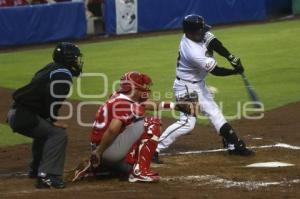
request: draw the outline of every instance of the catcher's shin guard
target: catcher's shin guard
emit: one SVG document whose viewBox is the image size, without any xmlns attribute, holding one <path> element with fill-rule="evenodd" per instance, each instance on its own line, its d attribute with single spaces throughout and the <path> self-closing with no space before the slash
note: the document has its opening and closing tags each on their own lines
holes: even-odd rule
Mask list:
<svg viewBox="0 0 300 199">
<path fill-rule="evenodd" d="M 145 117 L 144 131 L 138 144 L 135 150 L 135 155 L 136 159 L 134 164 L 133 169 L 129 177 L 129 182 L 155 182 L 159 180 L 159 176 L 158 173 L 157 173 L 150 171 L 150 166 L 152 158 L 153 155 L 156 149 L 161 131 L 161 124 L 160 119 L 153 117 L 147 117 L 146 119 Z"/>
</svg>

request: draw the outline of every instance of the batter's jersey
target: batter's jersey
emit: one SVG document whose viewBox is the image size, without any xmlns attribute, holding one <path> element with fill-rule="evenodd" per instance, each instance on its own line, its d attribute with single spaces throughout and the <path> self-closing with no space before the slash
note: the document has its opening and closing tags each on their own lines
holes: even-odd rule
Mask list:
<svg viewBox="0 0 300 199">
<path fill-rule="evenodd" d="M 206 47 L 208 47 L 209 43 L 215 38 L 216 38 L 214 34 L 212 32 L 208 31 L 207 31 L 204 36 L 204 40 L 203 38 Z"/>
<path fill-rule="evenodd" d="M 178 57 L 177 62 L 176 76 L 183 80 L 194 81 L 202 81 L 210 71 L 212 71 L 217 64 L 216 60 L 212 57 L 210 57 L 208 51 L 207 46 L 212 39 L 215 38 L 213 34 L 209 32 L 205 33 L 205 38 L 203 42 L 195 42 L 187 38 L 185 34 L 183 36 L 180 43 L 179 49 L 179 53 Z"/>
<path fill-rule="evenodd" d="M 99 145 L 104 133 L 107 129 L 111 123 L 112 119 L 116 119 L 120 120 L 123 124 L 120 133 L 129 125 L 133 122 L 139 119 L 143 118 L 145 110 L 143 105 L 133 101 L 125 95 L 116 93 L 110 97 L 110 99 L 106 101 L 103 105 L 99 107 L 98 111 L 97 111 L 95 120 L 93 124 L 93 129 L 91 135 L 91 143 Z"/>
</svg>

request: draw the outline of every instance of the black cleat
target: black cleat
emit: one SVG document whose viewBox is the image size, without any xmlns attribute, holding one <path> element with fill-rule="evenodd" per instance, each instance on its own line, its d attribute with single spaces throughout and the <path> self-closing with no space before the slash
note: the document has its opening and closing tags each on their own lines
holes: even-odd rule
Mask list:
<svg viewBox="0 0 300 199">
<path fill-rule="evenodd" d="M 57 189 L 62 189 L 66 187 L 65 184 L 62 179 L 57 176 L 52 175 L 48 175 L 45 177 L 38 177 L 37 179 L 36 188 L 41 189 L 47 189 L 53 187 Z"/>
<path fill-rule="evenodd" d="M 164 164 L 164 163 L 161 159 L 160 161 L 159 154 L 158 152 L 155 152 L 152 158 L 152 163 L 159 164 Z"/>
<path fill-rule="evenodd" d="M 247 149 L 245 143 L 241 140 L 239 140 L 237 144 L 234 145 L 234 148 L 236 149 L 231 150 L 229 149 L 228 151 L 230 155 L 248 156 L 249 156 L 255 155 L 255 152 L 249 149 Z"/>
</svg>

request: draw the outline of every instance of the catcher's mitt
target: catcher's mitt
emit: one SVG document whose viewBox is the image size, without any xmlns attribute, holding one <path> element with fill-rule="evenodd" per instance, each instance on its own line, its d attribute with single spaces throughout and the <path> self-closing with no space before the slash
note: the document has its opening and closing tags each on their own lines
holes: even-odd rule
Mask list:
<svg viewBox="0 0 300 199">
<path fill-rule="evenodd" d="M 92 155 L 91 154 L 89 158 L 82 158 L 82 159 L 76 167 L 70 171 L 67 178 L 65 179 L 68 181 L 74 182 L 76 181 L 85 179 L 89 177 L 96 177 L 98 171 L 100 167 L 99 166 L 99 161 L 96 156 Z"/>
<path fill-rule="evenodd" d="M 86 159 L 82 161 L 81 161 L 78 166 L 74 169 L 74 175 L 72 179 L 72 182 L 79 180 L 81 180 L 89 176 L 93 176 L 94 175 L 93 170 L 93 168 L 91 164 L 91 161 L 87 159 Z"/>
<path fill-rule="evenodd" d="M 198 95 L 196 91 L 191 92 L 193 93 L 188 93 L 183 96 L 181 96 L 177 98 L 177 102 L 175 103 L 175 107 L 174 109 L 178 111 L 182 112 L 189 115 L 194 114 L 194 106 L 197 102 L 198 104 Z"/>
</svg>

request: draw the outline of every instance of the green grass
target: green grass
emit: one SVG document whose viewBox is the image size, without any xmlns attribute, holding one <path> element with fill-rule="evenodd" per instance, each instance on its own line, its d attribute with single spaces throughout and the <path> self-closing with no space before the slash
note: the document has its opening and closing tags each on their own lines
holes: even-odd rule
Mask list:
<svg viewBox="0 0 300 199">
<path fill-rule="evenodd" d="M 300 100 L 300 61 L 299 57 L 300 47 L 300 20 L 288 21 L 256 25 L 251 25 L 213 30 L 215 34 L 232 53 L 241 57 L 247 75 L 265 106 L 268 110 L 293 102 Z M 104 73 L 108 76 L 109 86 L 115 80 L 119 79 L 122 74 L 128 71 L 135 70 L 148 73 L 154 79 L 153 91 L 160 91 L 162 99 L 167 99 L 166 93 L 172 93 L 172 87 L 175 74 L 175 68 L 178 46 L 182 34 L 168 35 L 111 41 L 87 44 L 81 44 L 80 46 L 84 55 L 84 72 L 91 72 Z M 34 50 L 29 50 L 11 53 L 4 53 L 0 54 L 0 86 L 14 89 L 23 85 L 30 80 L 34 72 L 51 60 L 52 47 L 48 49 Z M 218 88 L 219 92 L 216 96 L 216 100 L 223 102 L 224 109 L 223 110 L 226 115 L 233 115 L 236 111 L 236 102 L 240 101 L 244 102 L 248 99 L 241 78 L 238 76 L 224 77 L 226 78 L 209 76 L 207 80 L 208 84 Z M 95 78 L 84 78 L 82 81 L 83 85 L 82 92 L 86 94 L 92 94 L 101 93 L 105 87 L 102 80 Z M 220 66 L 230 66 L 225 60 L 218 56 L 215 56 Z M 75 91 L 72 98 L 79 99 Z M 76 82 L 73 90 L 76 91 Z M 94 99 L 82 99 L 85 100 L 96 100 Z M 113 90 L 110 86 L 109 91 Z"/>
<path fill-rule="evenodd" d="M 6 146 L 19 144 L 26 143 L 30 143 L 32 139 L 26 137 L 16 133 L 13 133 L 10 128 L 6 125 L 0 124 L 0 146 Z"/>
</svg>

